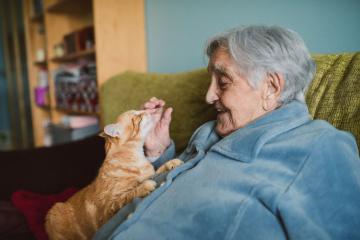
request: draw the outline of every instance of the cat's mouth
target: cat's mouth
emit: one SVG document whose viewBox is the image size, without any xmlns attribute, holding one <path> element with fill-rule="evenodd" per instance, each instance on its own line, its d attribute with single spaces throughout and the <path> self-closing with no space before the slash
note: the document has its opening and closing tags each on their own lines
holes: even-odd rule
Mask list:
<svg viewBox="0 0 360 240">
<path fill-rule="evenodd" d="M 142 137 L 146 137 L 147 135 L 153 127 L 154 124 L 153 121 L 151 114 L 148 113 L 144 111 L 141 111 L 140 116 L 138 117 L 142 118 L 140 120 L 140 133 Z"/>
</svg>

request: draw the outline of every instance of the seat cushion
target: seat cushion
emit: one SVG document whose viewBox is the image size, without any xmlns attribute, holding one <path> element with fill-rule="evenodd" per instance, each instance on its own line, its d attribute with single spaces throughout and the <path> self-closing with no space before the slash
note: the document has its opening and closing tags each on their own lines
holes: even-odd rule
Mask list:
<svg viewBox="0 0 360 240">
<path fill-rule="evenodd" d="M 360 61 L 360 53 L 344 53 L 342 54 L 333 54 L 313 55 L 315 62 L 316 60 L 317 69 L 315 77 L 308 90 L 306 96 L 306 101 L 312 116 L 316 119 L 322 119 L 326 120 L 339 129 L 348 131 L 355 135 L 359 147 L 360 145 Z"/>
<path fill-rule="evenodd" d="M 45 217 L 48 211 L 56 202 L 64 202 L 78 190 L 74 188 L 69 188 L 58 194 L 44 195 L 22 190 L 17 191 L 12 194 L 12 202 L 17 209 L 24 215 L 28 225 L 31 231 L 38 240 L 47 240 L 48 238 L 44 227 Z"/>
<path fill-rule="evenodd" d="M 0 239 L 26 239 L 28 240 L 35 239 L 29 229 L 25 218 L 23 214 L 17 209 L 14 206 L 10 201 L 0 201 Z"/>
</svg>

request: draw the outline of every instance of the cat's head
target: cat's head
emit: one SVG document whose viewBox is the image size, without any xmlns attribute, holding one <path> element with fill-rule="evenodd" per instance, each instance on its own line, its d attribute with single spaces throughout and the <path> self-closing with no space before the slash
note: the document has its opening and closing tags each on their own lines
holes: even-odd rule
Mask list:
<svg viewBox="0 0 360 240">
<path fill-rule="evenodd" d="M 130 140 L 144 141 L 147 135 L 153 126 L 153 122 L 150 114 L 146 113 L 146 111 L 139 111 L 132 110 L 125 112 L 118 116 L 116 123 L 109 124 L 104 127 L 104 131 L 99 136 L 105 137 L 106 141 L 105 148 L 107 153 L 112 144 L 122 144 Z"/>
</svg>

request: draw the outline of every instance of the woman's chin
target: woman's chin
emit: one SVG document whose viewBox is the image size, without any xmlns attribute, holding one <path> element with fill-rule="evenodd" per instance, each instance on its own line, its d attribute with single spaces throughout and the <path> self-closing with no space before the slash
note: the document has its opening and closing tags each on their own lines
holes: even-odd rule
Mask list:
<svg viewBox="0 0 360 240">
<path fill-rule="evenodd" d="M 231 129 L 225 126 L 221 123 L 218 121 L 216 126 L 215 129 L 216 132 L 219 136 L 224 137 L 231 133 L 232 132 Z"/>
</svg>

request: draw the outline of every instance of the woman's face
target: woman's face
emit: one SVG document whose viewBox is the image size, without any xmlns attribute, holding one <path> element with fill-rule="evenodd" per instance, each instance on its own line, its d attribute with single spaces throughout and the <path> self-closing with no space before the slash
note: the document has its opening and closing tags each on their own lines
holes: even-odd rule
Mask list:
<svg viewBox="0 0 360 240">
<path fill-rule="evenodd" d="M 266 113 L 263 108 L 262 101 L 263 101 L 262 92 L 263 87 L 261 86 L 257 89 L 251 87 L 245 77 L 240 75 L 237 65 L 227 52 L 227 51 L 219 47 L 210 58 L 208 66 L 208 70 L 211 75 L 211 82 L 206 97 L 206 103 L 213 104 L 217 111 L 217 120 L 216 131 L 221 136 L 225 136 L 242 127 Z"/>
</svg>

